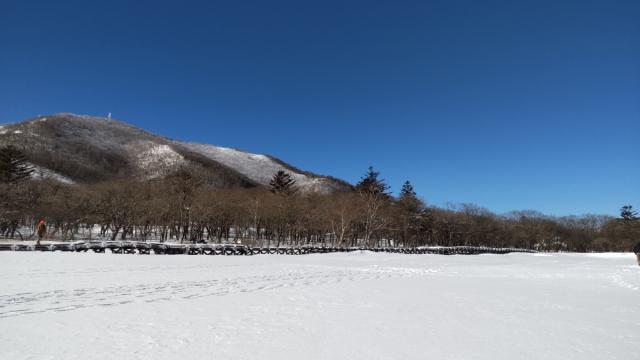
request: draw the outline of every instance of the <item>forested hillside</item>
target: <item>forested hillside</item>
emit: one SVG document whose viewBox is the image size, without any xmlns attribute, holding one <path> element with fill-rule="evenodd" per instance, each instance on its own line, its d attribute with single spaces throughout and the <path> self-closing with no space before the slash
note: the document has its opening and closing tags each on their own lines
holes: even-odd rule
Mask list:
<svg viewBox="0 0 640 360">
<path fill-rule="evenodd" d="M 413 247 L 427 245 L 453 246 L 462 245 L 523 248 L 554 251 L 628 251 L 640 237 L 640 222 L 631 206 L 622 207 L 620 218 L 594 215 L 575 217 L 551 217 L 532 211 L 521 211 L 499 216 L 475 205 L 462 205 L 446 209 L 430 206 L 417 197 L 410 183 L 405 182 L 398 197 L 387 194 L 388 186 L 371 167 L 352 191 L 325 193 L 299 191 L 294 177 L 284 171 L 274 174 L 269 185 L 249 188 L 216 188 L 192 167 L 181 167 L 165 176 L 143 180 L 122 178 L 88 183 L 67 184 L 50 179 L 36 180 L 25 175 L 29 170 L 28 163 L 4 159 L 0 169 L 5 174 L 23 174 L 3 176 L 0 185 L 0 229 L 2 238 L 23 239 L 32 238 L 36 220 L 47 219 L 49 237 L 63 240 L 94 238 L 191 242 L 228 242 L 274 246 L 302 245 L 307 244 L 337 246 Z"/>
<path fill-rule="evenodd" d="M 0 146 L 12 145 L 21 150 L 28 161 L 38 170 L 34 175 L 83 184 L 112 180 L 134 179 L 140 181 L 162 178 L 180 168 L 186 168 L 205 184 L 219 189 L 232 188 L 247 188 L 267 185 L 274 172 L 285 169 L 296 178 L 301 191 L 326 193 L 349 190 L 351 185 L 341 180 L 300 170 L 272 156 L 251 153 L 212 145 L 182 142 L 155 135 L 122 122 L 106 118 L 63 113 L 38 117 L 18 123 L 0 126 Z"/>
</svg>

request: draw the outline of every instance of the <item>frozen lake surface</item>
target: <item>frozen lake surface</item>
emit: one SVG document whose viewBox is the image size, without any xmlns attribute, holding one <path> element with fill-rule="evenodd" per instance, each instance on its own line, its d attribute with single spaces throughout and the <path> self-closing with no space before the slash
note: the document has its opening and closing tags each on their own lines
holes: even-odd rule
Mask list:
<svg viewBox="0 0 640 360">
<path fill-rule="evenodd" d="M 296 256 L 263 255 L 246 257 L 198 256 L 154 256 L 76 253 L 0 252 L 0 358 L 5 359 L 392 359 L 640 359 L 640 271 L 633 254 L 528 254 L 456 256 L 349 253 Z"/>
</svg>

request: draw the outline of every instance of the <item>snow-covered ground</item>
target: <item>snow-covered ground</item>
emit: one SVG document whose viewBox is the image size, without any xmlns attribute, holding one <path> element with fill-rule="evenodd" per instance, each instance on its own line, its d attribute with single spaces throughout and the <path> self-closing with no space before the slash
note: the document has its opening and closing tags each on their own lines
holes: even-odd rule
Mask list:
<svg viewBox="0 0 640 360">
<path fill-rule="evenodd" d="M 640 270 L 632 254 L 529 254 L 458 256 L 373 254 L 368 252 L 298 256 L 155 256 L 78 253 L 0 252 L 0 359 L 430 359 L 640 359 Z"/>
</svg>

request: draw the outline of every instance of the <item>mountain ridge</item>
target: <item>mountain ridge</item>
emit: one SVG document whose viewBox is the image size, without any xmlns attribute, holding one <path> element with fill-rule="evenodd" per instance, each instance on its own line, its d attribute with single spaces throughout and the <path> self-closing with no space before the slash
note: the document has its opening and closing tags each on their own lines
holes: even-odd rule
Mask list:
<svg viewBox="0 0 640 360">
<path fill-rule="evenodd" d="M 352 185 L 342 180 L 329 176 L 318 175 L 312 172 L 299 169 L 271 155 L 253 153 L 234 148 L 176 140 L 149 132 L 120 120 L 68 113 L 58 113 L 50 115 L 40 116 L 14 123 L 0 125 L 0 145 L 15 145 L 23 150 L 28 161 L 52 177 L 68 179 L 73 182 L 88 183 L 121 178 L 151 179 L 163 177 L 182 167 L 187 167 L 208 184 L 217 188 L 243 188 L 267 186 L 274 173 L 282 169 L 292 174 L 301 192 L 324 193 L 352 190 Z"/>
</svg>

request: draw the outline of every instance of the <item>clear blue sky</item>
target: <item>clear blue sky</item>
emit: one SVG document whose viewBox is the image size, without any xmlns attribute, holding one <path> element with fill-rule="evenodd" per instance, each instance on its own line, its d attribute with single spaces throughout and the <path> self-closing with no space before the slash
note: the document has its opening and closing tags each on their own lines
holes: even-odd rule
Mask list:
<svg viewBox="0 0 640 360">
<path fill-rule="evenodd" d="M 592 213 L 616 214 L 626 202 L 640 208 L 640 4 L 637 0 L 497 1 L 200 1 L 50 1 L 0 0 L 0 122 L 12 122 L 42 114 L 70 112 L 114 117 L 171 138 L 203 142 L 272 154 L 302 168 L 356 182 L 370 164 L 377 168 L 396 192 L 406 179 L 413 181 L 418 194 L 431 204 L 471 202 L 500 213 L 515 209 L 534 209 L 557 215 Z"/>
</svg>

